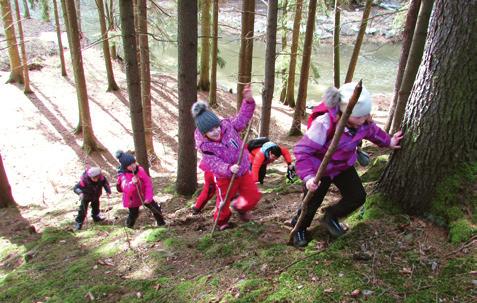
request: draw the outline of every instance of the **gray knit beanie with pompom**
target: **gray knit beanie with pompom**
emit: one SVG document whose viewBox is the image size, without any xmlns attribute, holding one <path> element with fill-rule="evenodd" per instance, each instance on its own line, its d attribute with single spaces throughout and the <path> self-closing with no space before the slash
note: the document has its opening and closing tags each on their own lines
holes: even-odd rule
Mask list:
<svg viewBox="0 0 477 303">
<path fill-rule="evenodd" d="M 217 115 L 210 111 L 207 104 L 203 101 L 198 101 L 193 104 L 191 111 L 196 126 L 202 134 L 204 134 L 211 130 L 211 129 L 220 125 L 220 120 Z"/>
</svg>

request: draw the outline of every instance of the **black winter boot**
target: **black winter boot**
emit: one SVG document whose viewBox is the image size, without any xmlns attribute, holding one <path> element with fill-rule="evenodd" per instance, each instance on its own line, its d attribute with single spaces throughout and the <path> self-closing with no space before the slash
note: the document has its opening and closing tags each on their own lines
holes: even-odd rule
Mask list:
<svg viewBox="0 0 477 303">
<path fill-rule="evenodd" d="M 158 226 L 162 226 L 166 224 L 166 223 L 164 220 L 162 213 L 161 208 L 156 202 L 153 202 L 145 205 L 150 209 L 154 216 L 156 220 Z"/>
</svg>

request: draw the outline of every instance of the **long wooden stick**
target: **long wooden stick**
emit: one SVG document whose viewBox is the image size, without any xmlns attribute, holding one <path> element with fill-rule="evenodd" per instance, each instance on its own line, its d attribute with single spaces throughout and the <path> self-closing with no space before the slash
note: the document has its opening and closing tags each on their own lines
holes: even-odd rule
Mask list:
<svg viewBox="0 0 477 303">
<path fill-rule="evenodd" d="M 228 187 L 226 193 L 224 200 L 222 200 L 219 206 L 219 208 L 218 213 L 211 232 L 211 236 L 213 236 L 216 226 L 220 216 L 220 214 L 228 198 L 231 188 L 236 177 L 236 173 L 233 173 Z M 250 120 L 248 127 L 247 127 L 245 136 L 243 140 L 238 160 L 237 164 L 240 165 L 245 147 L 250 131 L 252 124 Z"/>
<path fill-rule="evenodd" d="M 333 138 L 329 147 L 321 163 L 314 180 L 315 183 L 318 184 L 323 175 L 330 160 L 337 147 L 345 126 L 352 111 L 360 96 L 362 89 L 362 80 L 360 80 L 356 86 L 345 111 L 342 115 L 339 121 L 334 134 Z M 298 220 L 294 227 L 289 236 L 289 240 L 288 244 L 292 245 L 294 236 L 298 230 L 301 226 L 303 222 L 308 209 L 308 205 L 314 192 L 308 191 L 303 201 L 300 215 Z"/>
</svg>

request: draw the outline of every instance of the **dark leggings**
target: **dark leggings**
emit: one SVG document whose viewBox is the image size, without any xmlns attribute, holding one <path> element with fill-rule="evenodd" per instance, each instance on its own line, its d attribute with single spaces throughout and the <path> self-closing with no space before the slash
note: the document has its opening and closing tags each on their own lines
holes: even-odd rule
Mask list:
<svg viewBox="0 0 477 303">
<path fill-rule="evenodd" d="M 159 225 L 163 225 L 163 221 L 162 212 L 160 207 L 154 200 L 153 202 L 145 204 L 143 205 L 146 207 L 151 211 Z M 129 213 L 126 221 L 126 225 L 129 227 L 133 227 L 139 215 L 139 207 L 135 207 L 131 208 L 127 208 L 129 209 Z"/>
<path fill-rule="evenodd" d="M 354 167 L 350 167 L 333 179 L 329 177 L 323 177 L 317 190 L 314 192 L 308 205 L 308 209 L 303 222 L 302 229 L 306 229 L 311 225 L 312 221 L 326 194 L 332 182 L 337 186 L 342 196 L 338 203 L 335 204 L 326 208 L 325 212 L 333 218 L 339 219 L 347 216 L 364 204 L 366 198 L 366 194 L 361 181 Z M 295 225 L 301 212 L 301 207 L 295 216 L 292 220 L 292 224 Z M 305 186 L 304 192 L 306 196 L 307 191 Z"/>
<path fill-rule="evenodd" d="M 96 221 L 98 220 L 98 216 L 100 212 L 99 201 L 100 200 L 94 200 L 92 201 L 84 199 L 81 202 L 78 212 L 78 214 L 75 221 L 78 223 L 83 223 L 84 220 L 87 214 L 87 211 L 89 202 L 91 202 L 91 204 L 92 212 L 91 212 L 93 220 Z"/>
<path fill-rule="evenodd" d="M 263 163 L 265 164 L 262 164 L 259 170 L 259 180 L 260 184 L 263 184 L 265 176 L 266 176 L 267 164 Z"/>
</svg>

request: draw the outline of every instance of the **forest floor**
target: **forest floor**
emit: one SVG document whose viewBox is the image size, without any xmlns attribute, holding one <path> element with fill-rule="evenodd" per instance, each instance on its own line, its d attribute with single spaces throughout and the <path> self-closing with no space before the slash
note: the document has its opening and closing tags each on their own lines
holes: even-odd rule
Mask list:
<svg viewBox="0 0 477 303">
<path fill-rule="evenodd" d="M 33 94 L 24 95 L 21 86 L 5 84 L 8 74 L 0 71 L 0 96 L 3 116 L 0 120 L 0 150 L 18 208 L 0 210 L 0 302 L 7 302 L 364 302 L 475 302 L 477 287 L 475 242 L 449 244 L 446 230 L 426 220 L 405 215 L 383 213 L 373 219 L 365 212 L 358 212 L 345 221 L 351 228 L 346 235 L 338 239 L 331 239 L 315 220 L 309 236 L 313 239 L 305 249 L 298 249 L 287 245 L 290 219 L 300 204 L 301 186 L 285 182 L 285 165 L 278 163 L 271 166 L 264 185 L 259 188 L 264 195 L 253 214 L 253 222 L 243 223 L 233 214 L 234 228 L 211 235 L 213 206 L 212 201 L 201 214 L 193 216 L 189 209 L 197 195 L 187 198 L 174 194 L 177 154 L 177 81 L 173 75 L 154 75 L 152 86 L 154 133 L 155 148 L 159 161 L 152 171 L 156 196 L 162 205 L 167 223 L 166 227 L 156 228 L 152 216 L 143 210 L 134 229 L 126 229 L 123 225 L 127 212 L 121 205 L 120 196 L 114 189 L 110 200 L 103 196 L 101 209 L 107 220 L 101 224 L 93 224 L 90 217 L 81 232 L 73 232 L 73 222 L 79 203 L 72 189 L 87 165 L 100 165 L 110 181 L 114 185 L 117 163 L 113 155 L 117 149 L 132 150 L 133 144 L 124 71 L 118 63 L 114 63 L 115 76 L 121 90 L 114 93 L 105 92 L 107 85 L 102 55 L 97 49 L 89 48 L 83 53 L 93 127 L 96 136 L 107 150 L 87 156 L 81 148 L 81 138 L 71 133 L 78 122 L 77 103 L 72 70 L 68 67 L 68 77 L 61 77 L 58 56 L 44 56 L 42 69 L 30 72 Z M 297 139 L 286 136 L 294 112 L 275 101 L 272 112 L 271 138 L 289 147 L 293 146 Z M 220 90 L 218 113 L 222 116 L 233 115 L 236 96 Z M 383 123 L 389 99 L 375 99 L 374 117 L 378 123 Z M 333 188 L 324 203 L 333 203 L 340 194 Z M 384 152 L 366 146 L 374 159 Z M 252 126 L 257 130 L 259 121 L 255 115 Z M 371 192 L 374 182 L 367 182 L 365 187 Z M 254 87 L 260 108 L 259 87 Z"/>
</svg>

